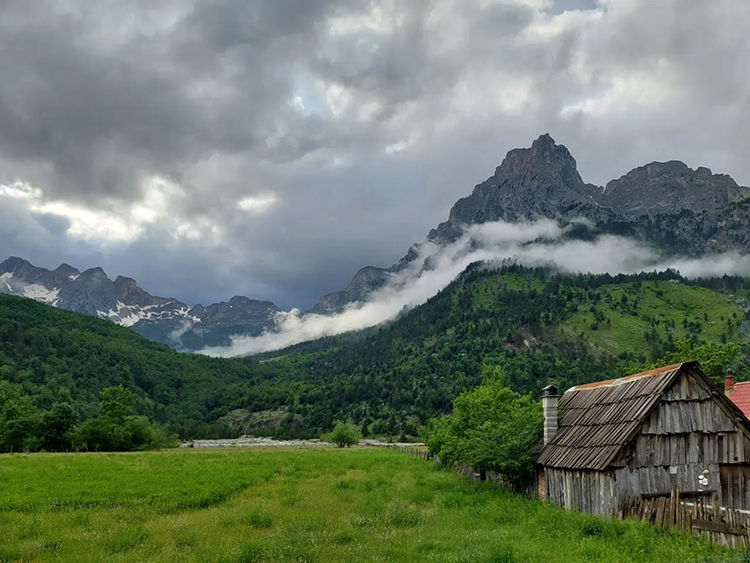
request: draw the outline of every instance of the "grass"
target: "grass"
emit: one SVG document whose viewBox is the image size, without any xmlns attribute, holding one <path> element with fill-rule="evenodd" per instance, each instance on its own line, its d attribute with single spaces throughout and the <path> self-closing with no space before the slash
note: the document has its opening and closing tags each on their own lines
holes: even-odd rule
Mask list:
<svg viewBox="0 0 750 563">
<path fill-rule="evenodd" d="M 674 341 L 696 334 L 703 341 L 719 342 L 723 333 L 729 341 L 741 339 L 741 331 L 735 325 L 744 315 L 734 298 L 704 287 L 690 286 L 668 280 L 638 284 L 625 284 L 617 286 L 604 286 L 598 290 L 601 296 L 611 296 L 611 304 L 602 300 L 598 303 L 584 302 L 579 307 L 579 311 L 561 325 L 563 333 L 571 337 L 582 334 L 587 341 L 596 348 L 616 355 L 625 352 L 631 352 L 647 346 L 645 338 L 647 332 L 655 330 L 663 340 L 671 331 Z M 593 305 L 604 317 L 603 321 L 595 323 L 595 314 L 589 309 Z M 730 320 L 735 326 L 731 335 L 728 326 Z M 624 295 L 628 305 L 623 309 L 621 302 Z M 637 310 L 631 306 L 637 301 Z M 687 320 L 688 327 L 683 326 Z"/>
<path fill-rule="evenodd" d="M 695 561 L 728 553 L 691 537 L 633 522 L 616 522 L 565 511 L 502 491 L 491 484 L 467 481 L 424 460 L 387 450 L 353 448 L 349 450 L 188 450 L 123 454 L 45 454 L 0 456 L 0 561 L 226 562 L 231 563 L 279 561 L 310 562 L 444 562 Z"/>
</svg>

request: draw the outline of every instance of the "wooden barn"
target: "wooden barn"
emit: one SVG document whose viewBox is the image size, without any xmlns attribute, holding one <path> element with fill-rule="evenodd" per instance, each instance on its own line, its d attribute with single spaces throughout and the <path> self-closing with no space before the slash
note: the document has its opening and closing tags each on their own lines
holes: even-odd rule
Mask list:
<svg viewBox="0 0 750 563">
<path fill-rule="evenodd" d="M 545 413 L 544 446 L 537 460 L 539 496 L 559 506 L 593 514 L 614 515 L 630 498 L 646 499 L 671 495 L 676 488 L 680 499 L 718 500 L 720 506 L 750 510 L 750 422 L 734 404 L 707 377 L 697 362 L 687 362 L 618 379 L 576 386 L 564 393 L 558 404 L 557 390 L 553 387 L 544 389 L 543 404 Z"/>
</svg>

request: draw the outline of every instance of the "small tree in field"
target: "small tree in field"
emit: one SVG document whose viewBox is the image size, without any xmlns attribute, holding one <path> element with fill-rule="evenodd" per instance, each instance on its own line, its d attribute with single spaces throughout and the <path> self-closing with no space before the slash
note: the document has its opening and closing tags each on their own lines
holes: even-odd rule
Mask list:
<svg viewBox="0 0 750 563">
<path fill-rule="evenodd" d="M 337 421 L 333 430 L 329 433 L 322 436 L 322 439 L 327 442 L 335 443 L 340 448 L 347 447 L 358 444 L 362 437 L 360 429 L 357 425 L 345 423 L 341 421 Z"/>
<path fill-rule="evenodd" d="M 504 386 L 501 371 L 496 369 L 483 385 L 462 394 L 453 401 L 453 415 L 434 420 L 423 430 L 429 450 L 439 456 L 441 461 L 449 465 L 456 463 L 470 465 L 483 475 L 489 470 L 502 474 L 512 485 L 521 488 L 530 482 L 534 476 L 533 449 L 542 432 L 543 416 L 541 404 L 529 395 L 521 395 Z"/>
</svg>

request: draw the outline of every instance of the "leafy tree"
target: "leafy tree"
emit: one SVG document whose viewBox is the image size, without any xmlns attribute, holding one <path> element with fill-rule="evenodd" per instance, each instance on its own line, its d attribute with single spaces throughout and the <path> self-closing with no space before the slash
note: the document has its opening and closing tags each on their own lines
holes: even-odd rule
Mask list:
<svg viewBox="0 0 750 563">
<path fill-rule="evenodd" d="M 54 405 L 49 411 L 45 412 L 42 418 L 42 426 L 41 447 L 46 450 L 51 451 L 67 451 L 72 449 L 75 429 L 79 421 L 79 417 L 75 408 L 70 403 L 62 402 Z"/>
<path fill-rule="evenodd" d="M 126 389 L 121 385 L 103 389 L 100 394 L 101 399 L 99 416 L 116 423 L 122 423 L 128 415 L 132 415 L 135 404 L 135 396 L 132 391 Z"/>
<path fill-rule="evenodd" d="M 103 389 L 100 394 L 101 399 L 99 417 L 87 419 L 79 428 L 75 439 L 79 448 L 96 451 L 124 451 L 154 449 L 175 443 L 158 424 L 153 424 L 144 416 L 137 416 L 133 414 L 135 399 L 134 394 L 120 385 Z"/>
<path fill-rule="evenodd" d="M 720 343 L 696 343 L 688 339 L 683 339 L 674 343 L 676 350 L 651 363 L 639 364 L 631 363 L 626 370 L 626 374 L 637 373 L 667 365 L 691 361 L 698 361 L 707 375 L 713 379 L 715 383 L 721 384 L 728 370 L 732 370 L 739 380 L 745 380 L 750 379 L 750 366 L 743 352 L 743 345 L 736 342 Z"/>
<path fill-rule="evenodd" d="M 40 420 L 39 413 L 30 398 L 22 394 L 19 387 L 4 381 L 0 381 L 0 452 L 31 451 L 38 449 L 38 432 Z"/>
<path fill-rule="evenodd" d="M 426 444 L 446 464 L 467 464 L 484 474 L 488 469 L 503 475 L 511 485 L 522 486 L 529 482 L 533 475 L 534 448 L 541 434 L 543 419 L 541 404 L 529 395 L 521 395 L 504 386 L 502 378 L 495 372 L 490 380 L 472 391 L 462 393 L 455 399 L 453 414 L 439 419 L 433 419 L 426 430 Z"/>
<path fill-rule="evenodd" d="M 341 421 L 337 421 L 333 430 L 329 433 L 325 434 L 321 437 L 324 441 L 334 443 L 340 448 L 347 447 L 358 444 L 362 437 L 360 429 L 357 425 L 345 423 Z"/>
</svg>

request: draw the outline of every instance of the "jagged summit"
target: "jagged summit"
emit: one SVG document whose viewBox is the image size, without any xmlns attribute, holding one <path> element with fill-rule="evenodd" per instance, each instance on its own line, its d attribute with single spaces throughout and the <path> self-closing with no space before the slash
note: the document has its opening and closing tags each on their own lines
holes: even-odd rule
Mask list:
<svg viewBox="0 0 750 563">
<path fill-rule="evenodd" d="M 360 269 L 354 276 L 345 289 L 327 294 L 322 297 L 319 302 L 311 311 L 314 313 L 328 313 L 342 310 L 349 303 L 364 300 L 370 292 L 384 285 L 390 276 L 390 270 L 371 266 L 367 266 Z"/>
<path fill-rule="evenodd" d="M 82 272 L 67 264 L 63 264 L 53 271 L 37 267 L 20 257 L 11 257 L 0 264 L 0 292 L 28 297 L 64 309 L 108 319 L 120 325 L 131 327 L 148 337 L 182 349 L 195 350 L 208 346 L 228 345 L 233 335 L 258 334 L 275 326 L 275 315 L 280 309 L 269 301 L 257 301 L 237 295 L 228 302 L 192 308 L 176 299 L 153 296 L 141 288 L 133 278 L 118 276 L 113 282 L 101 267 L 93 267 Z"/>
<path fill-rule="evenodd" d="M 596 202 L 602 191 L 600 187 L 584 183 L 577 169 L 576 161 L 565 146 L 556 144 L 549 134 L 544 134 L 535 140 L 530 148 L 510 150 L 500 166 L 496 168 L 494 175 L 475 187 L 471 195 L 457 201 L 450 212 L 448 221 L 440 225 L 428 234 L 428 239 L 438 242 L 454 241 L 462 232 L 464 225 L 502 220 L 510 222 L 548 217 L 562 219 L 582 216 L 606 219 L 611 213 Z"/>
<path fill-rule="evenodd" d="M 549 134 L 545 133 L 536 139 L 529 149 L 517 148 L 508 152 L 502 164 L 496 169 L 495 177 L 506 178 L 511 178 L 530 169 L 547 169 L 551 175 L 555 175 L 568 185 L 583 185 L 583 181 L 577 171 L 577 163 L 565 145 L 558 145 Z"/>
<path fill-rule="evenodd" d="M 556 143 L 548 132 L 536 138 L 529 148 L 510 149 L 492 176 L 475 187 L 470 195 L 458 200 L 450 211 L 448 220 L 429 232 L 428 240 L 442 244 L 453 242 L 463 235 L 465 226 L 500 220 L 511 222 L 546 218 L 564 222 L 583 217 L 600 232 L 627 233 L 671 252 L 698 254 L 709 251 L 737 250 L 750 253 L 750 205 L 741 206 L 733 205 L 750 199 L 750 188 L 740 186 L 728 175 L 714 173 L 704 166 L 693 170 L 681 161 L 654 162 L 638 168 L 602 187 L 586 183 L 578 173 L 576 160 L 565 146 Z M 364 299 L 370 291 L 381 286 L 384 274 L 401 270 L 418 257 L 418 243 L 395 265 L 370 280 L 359 271 L 347 289 L 324 296 L 314 310 L 321 312 L 340 310 L 352 301 Z M 356 292 L 349 291 L 351 286 L 356 287 Z"/>
<path fill-rule="evenodd" d="M 641 215 L 673 214 L 685 210 L 701 212 L 722 208 L 750 197 L 750 188 L 739 186 L 730 176 L 723 174 L 713 174 L 711 170 L 705 167 L 699 167 L 694 171 L 683 162 L 674 160 L 666 162 L 653 162 L 633 170 L 618 179 L 611 181 L 605 186 L 603 201 L 628 219 L 634 219 Z"/>
</svg>

